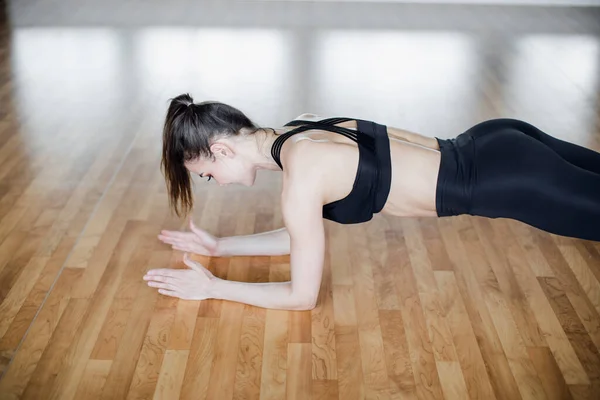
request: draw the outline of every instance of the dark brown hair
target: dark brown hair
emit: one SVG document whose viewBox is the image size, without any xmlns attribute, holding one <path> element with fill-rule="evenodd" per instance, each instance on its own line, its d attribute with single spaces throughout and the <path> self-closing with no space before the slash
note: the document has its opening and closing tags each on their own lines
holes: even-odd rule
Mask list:
<svg viewBox="0 0 600 400">
<path fill-rule="evenodd" d="M 243 113 L 234 107 L 218 102 L 212 102 L 194 103 L 193 98 L 188 94 L 182 94 L 170 100 L 163 131 L 163 143 L 161 167 L 165 177 L 170 207 L 178 216 L 187 215 L 193 206 L 191 179 L 190 174 L 183 163 L 200 157 L 215 158 L 209 147 L 216 138 L 228 137 L 243 134 L 253 134 L 261 129 L 255 124 Z"/>
</svg>

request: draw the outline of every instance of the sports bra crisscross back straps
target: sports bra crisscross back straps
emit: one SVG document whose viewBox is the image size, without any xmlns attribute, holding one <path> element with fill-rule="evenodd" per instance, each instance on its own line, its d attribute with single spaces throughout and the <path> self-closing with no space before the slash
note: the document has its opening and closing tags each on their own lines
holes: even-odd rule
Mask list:
<svg viewBox="0 0 600 400">
<path fill-rule="evenodd" d="M 387 200 L 391 185 L 391 164 L 390 145 L 386 126 L 369 121 L 347 118 L 336 117 L 317 121 L 306 121 L 296 120 L 289 122 L 284 126 L 299 126 L 276 138 L 271 149 L 271 154 L 278 165 L 283 169 L 280 159 L 280 153 L 284 142 L 292 135 L 312 129 L 324 130 L 340 134 L 356 142 L 359 150 L 359 160 L 356 175 L 351 192 L 346 197 L 324 205 L 323 210 L 323 218 L 344 224 L 349 224 L 365 222 L 371 220 L 374 213 L 380 212 Z M 357 130 L 336 126 L 335 124 L 353 120 L 357 122 Z"/>
</svg>

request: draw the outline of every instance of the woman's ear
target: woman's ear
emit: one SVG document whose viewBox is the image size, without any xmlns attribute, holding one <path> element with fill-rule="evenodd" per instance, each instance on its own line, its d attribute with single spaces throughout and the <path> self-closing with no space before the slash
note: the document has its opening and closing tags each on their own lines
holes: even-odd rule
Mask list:
<svg viewBox="0 0 600 400">
<path fill-rule="evenodd" d="M 233 155 L 233 151 L 230 146 L 224 143 L 220 142 L 215 143 L 211 145 L 211 150 L 215 157 L 220 158 L 229 157 Z"/>
</svg>

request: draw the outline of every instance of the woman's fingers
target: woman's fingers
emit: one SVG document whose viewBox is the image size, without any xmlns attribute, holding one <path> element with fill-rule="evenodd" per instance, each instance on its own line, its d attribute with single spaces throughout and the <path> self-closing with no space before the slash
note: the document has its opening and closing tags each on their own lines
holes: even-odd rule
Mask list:
<svg viewBox="0 0 600 400">
<path fill-rule="evenodd" d="M 190 229 L 194 229 L 194 232 L 186 232 L 162 230 L 158 237 L 159 240 L 166 244 L 171 245 L 174 249 L 204 255 L 210 255 L 213 251 L 208 249 L 214 247 L 210 235 L 199 229 L 190 220 Z"/>
<path fill-rule="evenodd" d="M 195 227 L 191 229 L 191 233 L 190 231 L 179 231 L 161 230 L 161 235 L 167 237 L 171 237 L 181 239 L 188 239 L 197 237 L 200 235 L 204 234 L 204 231 L 194 226 Z"/>
<path fill-rule="evenodd" d="M 191 259 L 188 252 L 185 252 L 183 258 L 183 262 L 189 267 L 194 270 L 198 272 L 206 271 L 208 272 L 204 266 L 200 263 L 196 261 Z"/>
<path fill-rule="evenodd" d="M 158 268 L 160 269 L 156 269 L 148 270 L 146 273 L 144 277 L 151 277 L 155 276 L 164 277 L 177 277 L 181 274 L 180 270 L 163 268 Z"/>
<path fill-rule="evenodd" d="M 160 236 L 166 237 L 167 238 L 186 239 L 194 236 L 193 233 L 189 232 L 173 231 L 162 230 Z"/>
<path fill-rule="evenodd" d="M 159 293 L 178 298 L 185 299 L 203 300 L 208 298 L 207 291 L 211 280 L 214 276 L 199 263 L 191 260 L 189 254 L 185 252 L 184 256 L 184 260 L 190 269 L 156 269 L 147 271 L 143 278 L 149 287 L 157 288 Z"/>
<path fill-rule="evenodd" d="M 165 243 L 169 244 L 178 243 L 176 242 L 181 242 L 184 240 L 177 238 L 171 237 L 167 237 L 162 235 L 158 235 L 158 239 Z"/>
<path fill-rule="evenodd" d="M 170 244 L 181 243 L 188 242 L 181 239 L 171 237 L 167 237 L 160 235 L 159 234 L 158 238 L 165 243 Z"/>
<path fill-rule="evenodd" d="M 190 229 L 191 231 L 197 235 L 201 235 L 205 233 L 202 229 L 200 229 L 195 225 L 191 219 L 190 220 L 190 225 L 189 223 Z"/>
<path fill-rule="evenodd" d="M 174 241 L 163 241 L 167 244 L 171 245 L 173 249 L 187 251 L 200 254 L 207 253 L 206 249 L 200 244 L 195 243 L 191 244 L 189 242 L 173 240 Z"/>
<path fill-rule="evenodd" d="M 183 257 L 184 264 L 193 269 L 197 269 L 199 264 L 200 263 L 198 263 L 190 258 L 188 253 L 186 252 Z"/>
<path fill-rule="evenodd" d="M 181 283 L 182 270 L 161 269 L 149 270 L 143 278 L 147 282 L 148 286 L 158 288 L 165 289 L 173 291 L 179 291 L 178 283 Z"/>
<path fill-rule="evenodd" d="M 177 287 L 172 284 L 168 283 L 159 282 L 155 281 L 149 281 L 148 284 L 148 286 L 161 289 L 165 289 L 173 291 L 177 291 Z"/>
<path fill-rule="evenodd" d="M 170 243 L 176 239 L 160 234 L 158 236 L 158 239 L 166 243 Z"/>
<path fill-rule="evenodd" d="M 175 232 L 171 231 L 167 233 L 162 233 L 158 235 L 158 239 L 166 243 L 172 243 L 173 241 L 188 242 L 193 242 L 198 244 L 203 245 L 202 239 L 196 233 L 190 232 Z M 166 231 L 161 231 L 164 232 Z"/>
<path fill-rule="evenodd" d="M 167 244 L 176 245 L 181 245 L 179 246 L 185 245 L 189 246 L 195 244 L 201 245 L 202 244 L 192 238 L 183 239 L 171 237 L 165 237 L 159 234 L 158 239 Z"/>
<path fill-rule="evenodd" d="M 190 228 L 191 230 L 194 234 L 194 240 L 195 240 L 199 243 L 203 244 L 210 243 L 214 242 L 217 238 L 213 235 L 206 231 L 200 228 L 198 228 L 190 219 Z"/>
<path fill-rule="evenodd" d="M 167 237 L 160 235 L 157 237 L 164 243 L 172 246 L 174 249 L 188 251 L 193 253 L 204 254 L 208 254 L 208 251 L 203 243 L 198 239 L 193 237 L 186 239 L 180 239 L 172 237 Z"/>
</svg>

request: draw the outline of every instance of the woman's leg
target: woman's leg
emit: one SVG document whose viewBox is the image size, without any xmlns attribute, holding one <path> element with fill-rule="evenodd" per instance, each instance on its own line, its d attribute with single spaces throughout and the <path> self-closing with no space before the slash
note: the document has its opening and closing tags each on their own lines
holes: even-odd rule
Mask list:
<svg viewBox="0 0 600 400">
<path fill-rule="evenodd" d="M 554 234 L 592 240 L 600 241 L 600 174 L 583 169 L 568 161 L 557 152 L 538 140 L 515 129 L 504 129 L 501 134 L 480 136 L 474 139 L 476 178 L 472 189 L 471 214 L 494 218 L 499 217 L 515 219 Z"/>
<path fill-rule="evenodd" d="M 477 137 L 500 131 L 504 129 L 515 129 L 525 134 L 542 143 L 551 149 L 568 162 L 578 167 L 595 173 L 600 175 L 600 153 L 590 149 L 565 141 L 553 137 L 542 131 L 538 128 L 526 122 L 513 119 L 493 119 L 495 120 L 486 121 L 471 128 L 473 130 L 472 134 Z"/>
</svg>

